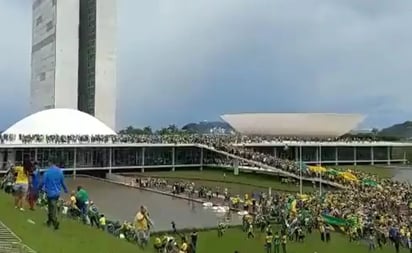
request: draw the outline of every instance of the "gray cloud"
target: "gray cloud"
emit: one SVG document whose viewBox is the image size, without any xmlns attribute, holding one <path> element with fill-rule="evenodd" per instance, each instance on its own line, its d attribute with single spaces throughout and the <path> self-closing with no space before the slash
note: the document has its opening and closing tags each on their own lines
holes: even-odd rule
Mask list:
<svg viewBox="0 0 412 253">
<path fill-rule="evenodd" d="M 225 112 L 258 111 L 316 111 L 361 112 L 369 115 L 366 125 L 381 126 L 412 117 L 410 106 L 411 79 L 410 75 L 412 52 L 410 46 L 412 39 L 410 28 L 412 21 L 412 2 L 407 0 L 391 1 L 378 0 L 374 1 L 280 0 L 276 1 L 264 0 L 257 1 L 239 0 L 169 1 L 144 1 L 118 0 L 118 12 L 119 28 L 118 37 L 119 125 L 135 124 L 141 126 L 150 124 L 155 126 L 216 118 Z M 22 97 L 27 97 L 28 92 L 31 9 L 29 1 L 0 0 L 0 29 L 8 34 L 13 34 L 9 41 L 0 41 L 0 46 L 6 54 L 0 58 L 0 81 L 3 94 L 13 92 Z M 10 122 L 25 112 L 28 105 L 16 100 L 3 99 L 2 105 L 17 109 L 11 115 L 1 115 Z M 12 87 L 3 83 L 13 83 Z"/>
</svg>

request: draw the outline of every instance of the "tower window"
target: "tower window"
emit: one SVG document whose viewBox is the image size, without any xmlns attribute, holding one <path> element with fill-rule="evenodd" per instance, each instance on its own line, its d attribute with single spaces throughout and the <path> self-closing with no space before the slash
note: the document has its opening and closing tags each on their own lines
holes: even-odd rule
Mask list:
<svg viewBox="0 0 412 253">
<path fill-rule="evenodd" d="M 36 26 L 37 26 L 42 23 L 43 19 L 42 16 L 38 16 L 40 17 L 37 17 L 36 22 Z"/>
</svg>

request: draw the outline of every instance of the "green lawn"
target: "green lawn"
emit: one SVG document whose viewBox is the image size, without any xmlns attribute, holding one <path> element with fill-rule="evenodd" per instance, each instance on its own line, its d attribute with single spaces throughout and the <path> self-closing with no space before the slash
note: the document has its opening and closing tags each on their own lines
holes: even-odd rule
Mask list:
<svg viewBox="0 0 412 253">
<path fill-rule="evenodd" d="M 46 218 L 46 213 L 44 210 L 20 212 L 14 209 L 12 197 L 0 192 L 0 220 L 4 223 L 24 241 L 22 242 L 40 253 L 88 253 L 97 252 L 101 253 L 130 252 L 140 252 L 135 246 L 131 244 L 113 237 L 105 233 L 84 225 L 72 220 L 62 220 L 61 225 L 61 229 L 57 231 L 51 229 L 44 225 Z M 35 225 L 28 222 L 29 219 L 35 222 Z"/>
<path fill-rule="evenodd" d="M 241 253 L 254 253 L 265 252 L 263 245 L 264 245 L 264 234 L 257 233 L 255 239 L 247 239 L 246 234 L 238 229 L 228 230 L 222 239 L 217 238 L 216 232 L 212 231 L 199 234 L 199 253 L 206 253 L 213 252 L 224 253 L 228 252 L 231 253 L 237 250 Z M 332 234 L 332 242 L 328 244 L 322 243 L 318 232 L 314 232 L 312 235 L 308 235 L 304 243 L 289 242 L 287 245 L 287 253 L 312 253 L 316 252 L 319 253 L 361 253 L 368 252 L 368 248 L 366 243 L 349 243 L 347 237 L 338 233 Z M 377 252 L 384 253 L 395 252 L 394 248 L 390 247 L 386 247 L 381 250 L 377 250 Z M 400 252 L 407 252 L 405 249 Z"/>
<path fill-rule="evenodd" d="M 61 230 L 55 231 L 42 224 L 45 218 L 45 214 L 44 210 L 20 212 L 15 210 L 12 205 L 12 198 L 8 195 L 0 193 L 0 216 L 2 221 L 13 230 L 16 234 L 22 238 L 24 243 L 40 253 L 91 253 L 95 252 L 104 253 L 113 253 L 117 252 L 126 253 L 131 253 L 154 252 L 151 247 L 143 251 L 138 248 L 134 245 L 105 233 L 71 220 L 63 219 L 61 223 Z M 255 252 L 253 253 L 265 252 L 263 246 L 264 235 L 257 233 L 255 239 L 247 239 L 245 234 L 238 229 L 231 229 L 225 232 L 224 238 L 218 239 L 216 231 L 203 232 L 199 233 L 198 253 L 230 253 L 237 249 L 242 253 Z M 288 242 L 288 253 L 300 253 L 307 252 L 311 253 L 315 252 L 320 253 L 363 253 L 367 251 L 367 246 L 363 243 L 349 243 L 346 237 L 338 233 L 332 234 L 332 242 L 329 244 L 321 243 L 318 233 L 316 231 L 311 235 L 307 236 L 307 240 L 303 243 Z M 378 252 L 385 253 L 394 252 L 394 249 L 387 247 Z M 29 219 L 33 220 L 36 224 L 32 224 L 27 221 Z"/>
<path fill-rule="evenodd" d="M 281 184 L 279 177 L 253 173 L 242 173 L 240 172 L 238 176 L 233 175 L 233 171 L 221 169 L 222 170 L 212 169 L 213 170 L 193 171 L 188 171 L 180 170 L 174 171 L 150 172 L 146 172 L 139 175 L 164 178 L 168 178 L 172 181 L 175 180 L 184 179 L 197 182 L 198 185 L 201 185 L 213 187 L 218 186 L 222 188 L 228 188 L 230 192 L 239 193 L 248 193 L 259 190 L 267 191 L 270 186 L 272 190 L 277 191 L 299 192 L 299 186 L 295 184 Z M 304 181 L 303 190 L 305 192 L 310 192 L 314 191 L 312 183 Z"/>
</svg>

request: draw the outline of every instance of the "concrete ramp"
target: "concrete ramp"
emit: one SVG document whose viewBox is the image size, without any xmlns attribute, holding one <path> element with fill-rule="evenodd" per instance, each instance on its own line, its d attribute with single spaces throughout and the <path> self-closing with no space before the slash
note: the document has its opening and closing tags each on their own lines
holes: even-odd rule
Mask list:
<svg viewBox="0 0 412 253">
<path fill-rule="evenodd" d="M 282 176 L 294 178 L 299 180 L 300 176 L 297 175 L 290 172 L 285 171 L 278 168 L 272 167 L 268 165 L 255 161 L 231 154 L 225 151 L 219 150 L 209 146 L 205 145 L 199 144 L 199 147 L 206 149 L 207 149 L 216 153 L 219 153 L 231 158 L 248 163 L 258 168 L 262 168 L 268 172 L 275 174 L 282 175 Z M 347 187 L 340 184 L 327 180 L 326 180 L 319 178 L 308 177 L 302 176 L 302 180 L 308 181 L 312 182 L 313 181 L 324 184 L 343 189 Z"/>
<path fill-rule="evenodd" d="M 2 222 L 0 220 L 0 253 L 36 253 L 36 251 L 35 251 L 23 243 L 21 239 L 9 228 Z"/>
</svg>

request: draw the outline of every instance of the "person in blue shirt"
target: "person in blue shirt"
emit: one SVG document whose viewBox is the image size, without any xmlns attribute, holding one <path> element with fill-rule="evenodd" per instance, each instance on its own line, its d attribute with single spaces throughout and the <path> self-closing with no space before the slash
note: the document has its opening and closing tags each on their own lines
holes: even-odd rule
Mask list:
<svg viewBox="0 0 412 253">
<path fill-rule="evenodd" d="M 57 219 L 57 204 L 61 194 L 62 188 L 66 194 L 68 191 L 66 186 L 64 182 L 64 176 L 62 170 L 55 165 L 56 164 L 51 162 L 49 168 L 44 172 L 43 179 L 38 189 L 43 189 L 46 195 L 48 207 L 48 215 L 47 226 L 53 225 L 56 230 L 59 228 L 59 223 Z"/>
</svg>

